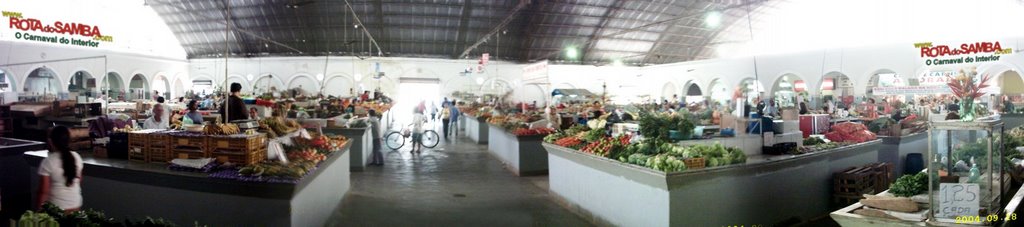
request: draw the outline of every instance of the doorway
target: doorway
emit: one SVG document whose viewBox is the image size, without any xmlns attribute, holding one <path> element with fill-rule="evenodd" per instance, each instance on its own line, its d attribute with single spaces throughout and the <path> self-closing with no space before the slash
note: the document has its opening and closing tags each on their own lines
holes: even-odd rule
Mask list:
<svg viewBox="0 0 1024 227">
<path fill-rule="evenodd" d="M 439 110 L 441 108 L 440 85 L 438 81 L 399 81 L 398 98 L 391 110 L 393 119 L 392 124 L 388 127 L 396 130 L 402 127 L 411 124 L 414 110 L 422 101 L 427 109 L 423 113 L 429 119 L 431 111 L 434 107 Z"/>
</svg>

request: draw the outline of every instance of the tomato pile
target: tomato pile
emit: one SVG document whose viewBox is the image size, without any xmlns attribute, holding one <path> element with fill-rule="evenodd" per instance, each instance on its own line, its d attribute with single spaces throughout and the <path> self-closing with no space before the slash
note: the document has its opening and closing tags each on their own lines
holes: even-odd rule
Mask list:
<svg viewBox="0 0 1024 227">
<path fill-rule="evenodd" d="M 513 131 L 513 134 L 517 136 L 522 136 L 543 135 L 547 135 L 555 132 L 555 130 L 550 128 L 540 128 L 532 129 L 522 128 L 518 128 Z"/>
<path fill-rule="evenodd" d="M 568 147 L 574 149 L 579 149 L 583 142 L 582 140 L 576 137 L 565 137 L 554 141 L 554 144 L 565 147 Z"/>
<path fill-rule="evenodd" d="M 581 149 L 582 152 L 593 154 L 604 157 L 608 157 L 613 149 L 616 147 L 621 147 L 629 144 L 630 136 L 626 135 L 616 137 L 604 137 L 594 142 L 588 144 Z"/>
<path fill-rule="evenodd" d="M 298 151 L 288 152 L 287 156 L 289 160 L 297 161 L 301 160 L 310 161 L 314 162 L 314 163 L 322 161 L 326 159 L 325 155 L 318 152 L 310 149 L 311 150 Z"/>
</svg>

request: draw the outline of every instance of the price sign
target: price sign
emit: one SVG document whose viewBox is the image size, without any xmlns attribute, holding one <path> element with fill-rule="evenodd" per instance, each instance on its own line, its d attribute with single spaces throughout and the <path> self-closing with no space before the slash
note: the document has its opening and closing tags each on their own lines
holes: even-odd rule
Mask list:
<svg viewBox="0 0 1024 227">
<path fill-rule="evenodd" d="M 940 183 L 939 202 L 939 210 L 937 213 L 937 217 L 954 218 L 968 216 L 977 216 L 978 214 L 980 202 L 980 186 L 976 184 L 946 183 Z"/>
</svg>

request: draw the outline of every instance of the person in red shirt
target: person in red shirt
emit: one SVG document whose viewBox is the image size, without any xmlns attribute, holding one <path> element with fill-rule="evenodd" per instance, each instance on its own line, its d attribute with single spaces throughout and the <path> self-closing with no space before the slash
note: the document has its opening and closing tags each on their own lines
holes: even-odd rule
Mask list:
<svg viewBox="0 0 1024 227">
<path fill-rule="evenodd" d="M 360 101 L 363 101 L 364 102 L 369 100 L 369 91 L 364 91 L 364 93 L 360 95 Z"/>
</svg>

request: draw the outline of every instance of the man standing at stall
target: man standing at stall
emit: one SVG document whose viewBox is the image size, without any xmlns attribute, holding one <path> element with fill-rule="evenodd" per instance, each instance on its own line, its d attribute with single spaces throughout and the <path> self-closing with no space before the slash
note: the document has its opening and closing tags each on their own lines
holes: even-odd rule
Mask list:
<svg viewBox="0 0 1024 227">
<path fill-rule="evenodd" d="M 240 97 L 240 93 L 242 86 L 238 83 L 232 83 L 230 86 L 230 91 L 231 93 L 224 105 L 222 105 L 219 112 L 222 117 L 222 122 L 226 123 L 230 122 L 234 120 L 248 120 L 249 118 L 246 107 L 243 101 Z"/>
</svg>

